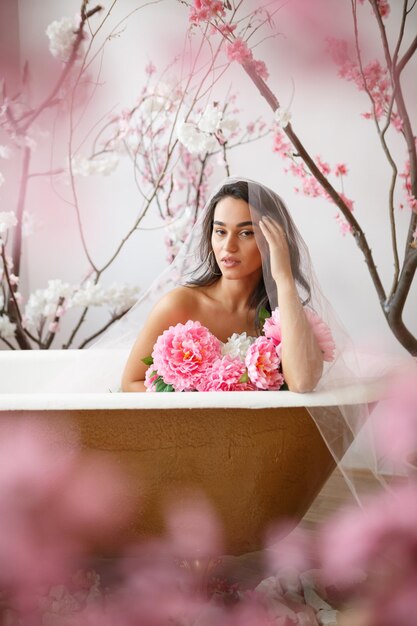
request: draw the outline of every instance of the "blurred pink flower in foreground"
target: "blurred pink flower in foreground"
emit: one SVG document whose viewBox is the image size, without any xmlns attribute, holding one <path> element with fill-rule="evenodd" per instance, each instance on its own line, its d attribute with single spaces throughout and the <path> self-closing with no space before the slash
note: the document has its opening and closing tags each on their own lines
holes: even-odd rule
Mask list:
<svg viewBox="0 0 417 626">
<path fill-rule="evenodd" d="M 96 547 L 112 544 L 113 532 L 122 528 L 127 520 L 128 507 L 123 499 L 121 486 L 124 482 L 120 470 L 97 456 L 82 455 L 72 437 L 72 443 L 68 444 L 69 429 L 65 430 L 34 418 L 14 422 L 2 420 L 0 431 L 0 588 L 22 607 L 31 602 L 32 595 L 39 586 L 54 582 L 66 576 L 79 559 Z"/>
<path fill-rule="evenodd" d="M 386 397 L 378 402 L 371 415 L 371 423 L 375 438 L 376 449 L 379 456 L 393 463 L 395 471 L 409 467 L 411 462 L 417 470 L 417 367 L 412 370 L 401 371 L 391 381 L 386 393 Z"/>
<path fill-rule="evenodd" d="M 417 622 L 417 598 L 416 594 L 417 568 L 417 483 L 412 483 L 395 490 L 378 495 L 369 500 L 363 511 L 355 509 L 342 511 L 322 528 L 318 546 L 322 557 L 323 575 L 326 582 L 344 588 L 350 603 L 365 604 L 373 617 L 369 626 L 415 626 Z"/>
</svg>

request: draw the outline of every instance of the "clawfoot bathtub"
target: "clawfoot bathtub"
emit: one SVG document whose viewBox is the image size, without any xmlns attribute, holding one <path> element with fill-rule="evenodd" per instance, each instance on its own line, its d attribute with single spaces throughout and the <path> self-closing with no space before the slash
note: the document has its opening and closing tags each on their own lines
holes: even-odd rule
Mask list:
<svg viewBox="0 0 417 626">
<path fill-rule="evenodd" d="M 192 490 L 203 491 L 215 507 L 223 524 L 225 533 L 225 551 L 230 554 L 239 554 L 261 548 L 268 523 L 286 516 L 300 520 L 334 468 L 334 462 L 306 406 L 327 406 L 329 418 L 337 419 L 337 404 L 372 401 L 374 397 L 354 397 L 346 389 L 338 393 L 297 394 L 289 392 L 168 393 L 110 393 L 108 389 L 89 389 L 87 380 L 76 393 L 70 372 L 76 374 L 80 360 L 97 360 L 121 371 L 126 355 L 123 351 L 96 351 L 0 351 L 0 415 L 18 420 L 28 416 L 42 416 L 49 430 L 68 422 L 78 431 L 83 447 L 108 452 L 128 472 L 134 497 L 139 496 L 139 510 L 132 530 L 137 536 L 162 533 L 164 505 L 173 497 L 178 502 Z M 41 393 L 44 383 L 53 379 L 60 370 L 67 385 L 58 383 L 55 393 Z M 132 496 L 126 491 L 126 506 Z"/>
</svg>

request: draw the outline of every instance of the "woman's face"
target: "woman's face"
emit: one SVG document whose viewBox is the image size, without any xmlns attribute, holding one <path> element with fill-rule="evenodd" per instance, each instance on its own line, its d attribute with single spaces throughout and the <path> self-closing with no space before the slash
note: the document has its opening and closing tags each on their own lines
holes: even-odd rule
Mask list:
<svg viewBox="0 0 417 626">
<path fill-rule="evenodd" d="M 213 228 L 211 241 L 214 255 L 223 275 L 228 278 L 235 279 L 246 277 L 256 272 L 262 274 L 262 258 L 256 242 L 248 203 L 244 200 L 231 197 L 225 197 L 218 202 L 215 209 L 213 220 Z"/>
</svg>

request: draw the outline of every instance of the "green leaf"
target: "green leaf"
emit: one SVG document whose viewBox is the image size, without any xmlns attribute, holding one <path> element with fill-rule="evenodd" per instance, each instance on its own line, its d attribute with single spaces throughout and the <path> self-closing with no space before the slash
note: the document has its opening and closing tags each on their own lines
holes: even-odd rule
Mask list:
<svg viewBox="0 0 417 626">
<path fill-rule="evenodd" d="M 159 377 L 154 384 L 156 392 L 161 392 L 165 390 L 166 384 L 162 377 Z"/>
<path fill-rule="evenodd" d="M 149 366 L 153 364 L 153 360 L 152 356 L 147 356 L 140 360 L 143 362 L 143 363 Z"/>
<path fill-rule="evenodd" d="M 271 313 L 264 307 L 262 307 L 259 312 L 259 320 L 261 333 L 263 332 L 263 328 L 264 326 L 265 320 L 271 317 Z"/>
<path fill-rule="evenodd" d="M 288 386 L 286 382 L 284 382 L 280 388 L 279 390 L 282 391 L 287 391 L 289 390 Z"/>
<path fill-rule="evenodd" d="M 245 371 L 239 379 L 238 383 L 245 383 L 249 381 L 249 378 L 247 368 Z"/>
<path fill-rule="evenodd" d="M 271 313 L 264 307 L 263 306 L 260 310 L 259 315 L 260 319 L 262 319 L 264 320 L 270 317 L 271 317 Z"/>
</svg>

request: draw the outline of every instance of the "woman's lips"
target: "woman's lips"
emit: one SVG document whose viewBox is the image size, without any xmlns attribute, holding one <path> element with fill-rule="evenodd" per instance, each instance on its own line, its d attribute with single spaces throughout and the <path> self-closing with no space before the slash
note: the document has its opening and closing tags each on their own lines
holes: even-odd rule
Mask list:
<svg viewBox="0 0 417 626">
<path fill-rule="evenodd" d="M 233 267 L 241 263 L 240 262 L 240 261 L 235 260 L 225 258 L 227 259 L 223 259 L 222 262 L 226 267 Z"/>
</svg>

